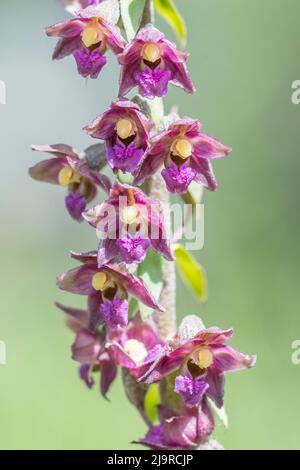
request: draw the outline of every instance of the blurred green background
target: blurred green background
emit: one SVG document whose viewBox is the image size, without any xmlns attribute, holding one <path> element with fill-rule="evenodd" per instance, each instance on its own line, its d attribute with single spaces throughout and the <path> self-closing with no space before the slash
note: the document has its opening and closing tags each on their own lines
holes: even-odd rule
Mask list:
<svg viewBox="0 0 300 470">
<path fill-rule="evenodd" d="M 205 248 L 197 255 L 206 268 L 209 278 L 209 304 L 200 308 L 179 280 L 178 293 L 178 318 L 188 313 L 199 313 L 208 326 L 235 327 L 233 346 L 258 355 L 257 368 L 227 377 L 226 400 L 230 423 L 228 432 L 218 426 L 216 435 L 227 449 L 300 449 L 300 368 L 291 363 L 291 343 L 300 336 L 299 285 L 299 236 L 300 108 L 291 104 L 291 83 L 300 77 L 299 49 L 299 25 L 300 3 L 294 0 L 178 0 L 189 29 L 188 48 L 191 53 L 189 68 L 198 92 L 192 97 L 173 87 L 167 99 L 168 106 L 178 103 L 182 114 L 199 118 L 207 131 L 235 149 L 230 157 L 214 164 L 221 188 L 215 193 L 205 195 Z M 56 41 L 44 37 L 43 27 L 67 16 L 55 0 L 6 1 L 2 0 L 0 24 L 0 78 L 7 84 L 7 105 L 0 106 L 1 164 L 1 256 L 0 337 L 7 345 L 7 366 L 0 366 L 0 449 L 133 449 L 129 443 L 144 434 L 145 429 L 135 409 L 127 403 L 120 382 L 115 383 L 110 393 L 111 403 L 104 402 L 97 390 L 88 392 L 77 378 L 77 365 L 71 361 L 69 348 L 73 338 L 64 325 L 64 319 L 52 303 L 57 300 L 75 305 L 83 301 L 56 291 L 55 277 L 72 265 L 68 257 L 68 250 L 87 250 L 97 246 L 94 232 L 85 225 L 79 226 L 66 217 L 63 205 L 64 190 L 30 181 L 26 170 L 42 156 L 31 154 L 30 145 L 62 142 L 70 144 L 81 150 L 92 142 L 81 129 L 105 109 L 116 96 L 118 68 L 113 57 L 98 81 L 86 82 L 78 76 L 72 58 L 52 64 L 50 56 Z M 172 31 L 158 18 L 158 25 L 175 40 Z"/>
</svg>

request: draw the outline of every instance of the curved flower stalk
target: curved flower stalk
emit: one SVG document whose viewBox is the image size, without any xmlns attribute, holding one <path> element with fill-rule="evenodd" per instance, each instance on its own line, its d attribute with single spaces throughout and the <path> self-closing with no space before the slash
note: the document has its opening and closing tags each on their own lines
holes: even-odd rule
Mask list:
<svg viewBox="0 0 300 470">
<path fill-rule="evenodd" d="M 60 290 L 87 297 L 87 309 L 83 310 L 57 305 L 66 315 L 67 325 L 76 334 L 71 357 L 80 364 L 80 377 L 89 388 L 93 388 L 99 373 L 101 394 L 106 397 L 120 367 L 127 397 L 147 424 L 148 432 L 138 443 L 155 450 L 220 450 L 221 446 L 211 437 L 215 427 L 215 414 L 224 415 L 225 374 L 253 367 L 257 357 L 239 352 L 227 344 L 233 334 L 233 329 L 205 328 L 198 316 L 186 316 L 176 332 L 176 288 L 175 259 L 185 279 L 200 301 L 204 300 L 202 269 L 182 245 L 171 246 L 171 226 L 168 213 L 171 193 L 179 193 L 184 201 L 200 202 L 192 191 L 194 182 L 213 191 L 218 187 L 212 168 L 212 160 L 224 157 L 232 150 L 214 138 L 203 133 L 200 122 L 189 117 L 180 118 L 174 113 L 164 116 L 162 99 L 171 83 L 192 94 L 195 90 L 186 67 L 187 53 L 181 51 L 153 26 L 153 1 L 147 0 L 136 31 L 126 2 L 115 0 L 67 0 L 62 3 L 74 14 L 74 18 L 48 28 L 46 34 L 60 38 L 54 53 L 54 60 L 73 54 L 81 76 L 97 78 L 106 61 L 105 52 L 111 48 L 120 63 L 120 81 L 119 100 L 112 103 L 109 109 L 85 128 L 89 135 L 104 142 L 93 146 L 80 156 L 67 145 L 34 146 L 33 150 L 48 152 L 52 158 L 41 162 L 30 169 L 30 175 L 35 179 L 67 187 L 66 206 L 71 216 L 78 221 L 85 219 L 97 232 L 101 239 L 99 249 L 84 253 L 71 253 L 71 257 L 81 264 L 56 278 Z M 95 199 L 98 187 L 104 189 L 108 196 L 89 210 L 86 205 Z M 100 173 L 107 163 L 117 178 L 112 187 L 108 178 Z M 135 87 L 141 95 L 130 99 L 123 98 Z M 126 30 L 128 43 L 121 35 L 117 23 Z M 170 3 L 170 16 L 177 14 Z M 164 16 L 168 20 L 168 12 L 164 10 Z"/>
<path fill-rule="evenodd" d="M 85 158 L 81 158 L 72 147 L 62 144 L 56 145 L 32 146 L 32 150 L 36 151 L 48 153 L 53 157 L 40 162 L 30 169 L 29 173 L 32 178 L 39 181 L 62 186 L 67 188 L 68 194 L 65 199 L 65 205 L 71 217 L 79 222 L 83 220 L 82 214 L 85 210 L 88 203 L 96 199 L 98 187 L 102 189 L 106 192 L 110 191 L 111 184 L 108 177 L 90 169 Z"/>
</svg>

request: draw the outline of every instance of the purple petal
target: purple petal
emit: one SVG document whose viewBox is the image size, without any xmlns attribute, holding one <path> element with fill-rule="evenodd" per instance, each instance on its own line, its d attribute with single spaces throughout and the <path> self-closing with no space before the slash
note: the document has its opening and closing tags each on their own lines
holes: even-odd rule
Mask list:
<svg viewBox="0 0 300 470">
<path fill-rule="evenodd" d="M 84 330 L 78 334 L 74 343 L 72 346 L 72 356 L 74 360 L 83 364 L 93 364 L 98 358 L 101 351 L 102 347 L 97 338 L 94 334 L 87 330 Z"/>
<path fill-rule="evenodd" d="M 142 238 L 138 233 L 135 237 L 131 237 L 128 233 L 127 236 L 117 241 L 118 244 L 122 261 L 128 264 L 136 263 L 137 264 L 143 262 L 146 256 L 148 248 L 150 247 L 150 240 L 147 238 Z"/>
<path fill-rule="evenodd" d="M 211 367 L 206 371 L 205 380 L 209 386 L 207 394 L 215 403 L 217 407 L 222 408 L 224 401 L 224 394 L 225 378 L 223 373 L 218 370 L 214 367 Z"/>
<path fill-rule="evenodd" d="M 202 184 L 210 190 L 212 191 L 216 190 L 218 186 L 211 163 L 208 159 L 204 158 L 197 158 L 192 155 L 190 162 L 192 168 L 197 174 L 195 178 L 196 181 Z"/>
<path fill-rule="evenodd" d="M 61 38 L 58 42 L 53 53 L 52 58 L 54 60 L 60 60 L 64 58 L 73 54 L 74 52 L 82 47 L 82 43 L 81 38 L 79 35 L 78 37 L 68 38 Z"/>
<path fill-rule="evenodd" d="M 108 352 L 105 351 L 100 357 L 99 360 L 99 365 L 101 373 L 100 387 L 101 393 L 105 398 L 107 394 L 111 385 L 115 379 L 117 374 L 117 367 L 115 363 L 111 357 Z"/>
<path fill-rule="evenodd" d="M 122 285 L 128 292 L 130 294 L 135 297 L 147 306 L 156 310 L 164 312 L 165 310 L 156 300 L 151 293 L 148 288 L 145 284 L 142 279 L 135 276 L 124 270 L 117 265 L 108 265 L 104 268 L 113 275 Z"/>
<path fill-rule="evenodd" d="M 221 158 L 227 155 L 231 152 L 230 148 L 226 146 L 216 139 L 208 135 L 204 134 L 199 134 L 197 138 L 194 139 L 193 144 L 193 150 L 195 157 L 199 159 L 203 157 L 208 158 L 214 159 Z"/>
<path fill-rule="evenodd" d="M 29 173 L 32 178 L 38 181 L 44 182 L 52 184 L 58 184 L 58 178 L 60 171 L 64 168 L 65 164 L 64 159 L 56 159 L 52 158 L 52 159 L 42 161 L 38 163 L 29 170 Z"/>
<path fill-rule="evenodd" d="M 197 173 L 191 168 L 185 164 L 184 164 L 179 168 L 176 164 L 172 163 L 170 167 L 162 171 L 162 175 L 166 183 L 169 192 L 182 194 L 186 193 L 190 184 L 194 179 Z"/>
<path fill-rule="evenodd" d="M 199 405 L 209 386 L 201 377 L 197 377 L 194 379 L 189 373 L 184 376 L 178 376 L 175 380 L 175 392 L 181 395 L 183 399 L 185 404 L 189 407 L 197 406 Z"/>
<path fill-rule="evenodd" d="M 54 144 L 52 145 L 33 145 L 32 148 L 33 151 L 45 152 L 57 157 L 67 157 L 67 156 L 71 157 L 75 160 L 79 160 L 79 157 L 74 148 L 68 145 L 64 144 Z"/>
<path fill-rule="evenodd" d="M 68 194 L 65 199 L 65 204 L 68 211 L 71 217 L 75 220 L 79 222 L 81 222 L 83 219 L 82 213 L 85 211 L 86 207 L 86 200 L 84 196 L 79 192 L 81 191 L 76 191 L 78 192 Z"/>
<path fill-rule="evenodd" d="M 168 89 L 168 84 L 171 79 L 171 74 L 170 70 L 163 71 L 158 65 L 153 71 L 149 66 L 142 72 L 136 72 L 134 77 L 139 88 L 141 95 L 149 99 L 152 99 L 156 97 L 162 97 L 167 95 Z"/>
<path fill-rule="evenodd" d="M 143 157 L 145 152 L 142 148 L 136 148 L 133 142 L 130 146 L 120 145 L 115 145 L 111 148 L 108 149 L 108 162 L 113 170 L 122 170 L 123 172 L 127 172 L 132 173 L 136 171 Z"/>
<path fill-rule="evenodd" d="M 85 364 L 81 366 L 79 370 L 79 374 L 80 378 L 81 378 L 89 389 L 92 389 L 94 385 L 94 381 L 92 376 L 91 373 L 91 367 L 89 364 Z"/>
<path fill-rule="evenodd" d="M 108 238 L 105 238 L 102 242 L 99 248 L 98 255 L 98 264 L 99 268 L 106 264 L 111 262 L 117 257 L 119 253 L 119 249 L 118 245 L 117 240 Z"/>
<path fill-rule="evenodd" d="M 219 371 L 224 372 L 231 372 L 238 371 L 253 367 L 256 362 L 256 356 L 247 355 L 229 346 L 219 346 L 213 348 L 214 360 L 214 365 Z"/>
<path fill-rule="evenodd" d="M 126 327 L 128 323 L 128 302 L 129 301 L 117 298 L 112 301 L 108 301 L 104 303 L 101 307 L 101 313 L 103 317 L 105 322 L 109 329 L 114 330 L 118 329 L 120 327 Z"/>
<path fill-rule="evenodd" d="M 70 329 L 76 333 L 78 333 L 84 329 L 88 328 L 89 321 L 88 319 L 88 315 L 86 310 L 76 309 L 68 307 L 65 306 L 59 303 L 56 303 L 56 306 L 61 310 L 67 315 L 67 324 Z"/>
<path fill-rule="evenodd" d="M 86 24 L 83 20 L 77 18 L 54 24 L 46 28 L 46 32 L 47 36 L 53 37 L 69 38 L 73 38 L 76 36 L 80 36 Z"/>
<path fill-rule="evenodd" d="M 82 295 L 89 295 L 94 293 L 95 291 L 92 286 L 92 279 L 94 275 L 98 272 L 97 266 L 93 267 L 94 266 L 84 265 L 73 269 L 65 273 L 58 277 L 57 282 L 58 287 L 63 290 L 72 293 Z"/>
<path fill-rule="evenodd" d="M 74 52 L 74 57 L 76 61 L 79 74 L 84 77 L 89 77 L 93 79 L 97 79 L 102 69 L 107 63 L 107 59 L 101 54 L 99 50 L 93 50 L 91 53 L 88 48 L 83 48 Z"/>
</svg>

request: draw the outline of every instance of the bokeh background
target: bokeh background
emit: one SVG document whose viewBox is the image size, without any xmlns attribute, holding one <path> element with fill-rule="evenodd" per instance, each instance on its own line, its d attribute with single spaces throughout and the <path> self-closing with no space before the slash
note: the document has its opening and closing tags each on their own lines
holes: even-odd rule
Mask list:
<svg viewBox="0 0 300 470">
<path fill-rule="evenodd" d="M 182 113 L 201 119 L 207 131 L 235 149 L 231 156 L 214 164 L 221 187 L 215 194 L 205 194 L 205 248 L 196 255 L 206 268 L 209 279 L 209 304 L 201 308 L 178 281 L 178 317 L 194 312 L 202 316 L 206 324 L 235 328 L 234 346 L 247 352 L 258 354 L 257 368 L 227 377 L 226 404 L 230 422 L 228 432 L 218 426 L 216 435 L 227 449 L 300 449 L 300 368 L 291 363 L 291 343 L 300 337 L 299 282 L 299 235 L 300 107 L 291 104 L 291 83 L 300 78 L 299 1 L 293 0 L 177 0 L 189 29 L 188 48 L 191 53 L 189 68 L 198 91 L 195 96 L 188 96 L 173 87 L 166 101 L 168 107 L 177 102 Z M 72 265 L 68 257 L 68 250 L 88 250 L 96 246 L 95 233 L 84 225 L 78 226 L 66 217 L 63 205 L 64 190 L 30 181 L 26 170 L 42 156 L 31 153 L 29 145 L 62 142 L 70 144 L 81 150 L 91 143 L 81 128 L 107 108 L 116 95 L 118 68 L 113 58 L 105 69 L 100 80 L 87 83 L 76 74 L 73 59 L 52 63 L 51 56 L 55 41 L 45 37 L 42 27 L 65 18 L 66 14 L 55 0 L 5 1 L 1 0 L 0 25 L 0 78 L 7 84 L 7 104 L 0 106 L 1 163 L 0 306 L 0 338 L 7 344 L 7 366 L 0 366 L 0 449 L 135 449 L 129 443 L 144 434 L 145 428 L 136 411 L 125 399 L 120 381 L 115 383 L 110 393 L 111 403 L 104 402 L 97 390 L 88 392 L 77 378 L 77 365 L 71 361 L 69 348 L 73 338 L 64 325 L 64 319 L 52 303 L 57 300 L 76 305 L 82 301 L 55 290 L 55 277 Z M 173 32 L 158 18 L 158 25 L 174 39 Z"/>
</svg>

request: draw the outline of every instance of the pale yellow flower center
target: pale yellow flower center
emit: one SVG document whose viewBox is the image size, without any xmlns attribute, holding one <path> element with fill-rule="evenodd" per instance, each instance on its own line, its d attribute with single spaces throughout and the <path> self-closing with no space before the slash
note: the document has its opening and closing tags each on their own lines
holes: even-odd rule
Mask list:
<svg viewBox="0 0 300 470">
<path fill-rule="evenodd" d="M 67 186 L 72 183 L 80 183 L 81 178 L 79 174 L 73 170 L 70 166 L 65 166 L 67 167 L 62 168 L 60 172 L 59 171 L 58 180 L 60 185 L 63 186 Z"/>
<path fill-rule="evenodd" d="M 99 272 L 94 275 L 92 279 L 92 284 L 93 288 L 97 291 L 103 291 L 106 285 L 108 279 L 106 274 L 102 272 Z"/>
<path fill-rule="evenodd" d="M 210 349 L 206 348 L 201 348 L 198 354 L 198 364 L 201 369 L 207 369 L 212 365 L 213 361 L 213 354 Z"/>
<path fill-rule="evenodd" d="M 131 339 L 126 342 L 124 349 L 125 351 L 136 364 L 142 363 L 145 358 L 148 354 L 144 344 L 143 343 L 139 341 L 134 339 Z"/>
<path fill-rule="evenodd" d="M 82 40 L 85 46 L 88 48 L 101 42 L 103 38 L 103 33 L 100 26 L 97 18 L 94 18 L 85 28 L 82 33 Z"/>
<path fill-rule="evenodd" d="M 143 59 L 149 62 L 154 63 L 158 61 L 161 57 L 161 53 L 160 49 L 158 45 L 151 43 L 149 43 L 144 46 L 142 54 L 143 55 Z"/>
<path fill-rule="evenodd" d="M 123 208 L 121 214 L 121 221 L 127 225 L 131 225 L 137 222 L 139 218 L 139 209 L 134 205 L 130 206 L 127 206 Z"/>
<path fill-rule="evenodd" d="M 128 119 L 120 119 L 117 123 L 116 127 L 116 131 L 118 135 L 121 139 L 125 139 L 129 137 L 132 133 L 133 131 L 133 126 L 132 122 Z"/>
<path fill-rule="evenodd" d="M 193 149 L 191 142 L 186 139 L 178 139 L 175 143 L 174 149 L 176 154 L 183 159 L 186 159 L 190 157 L 192 153 L 192 149 Z"/>
</svg>

